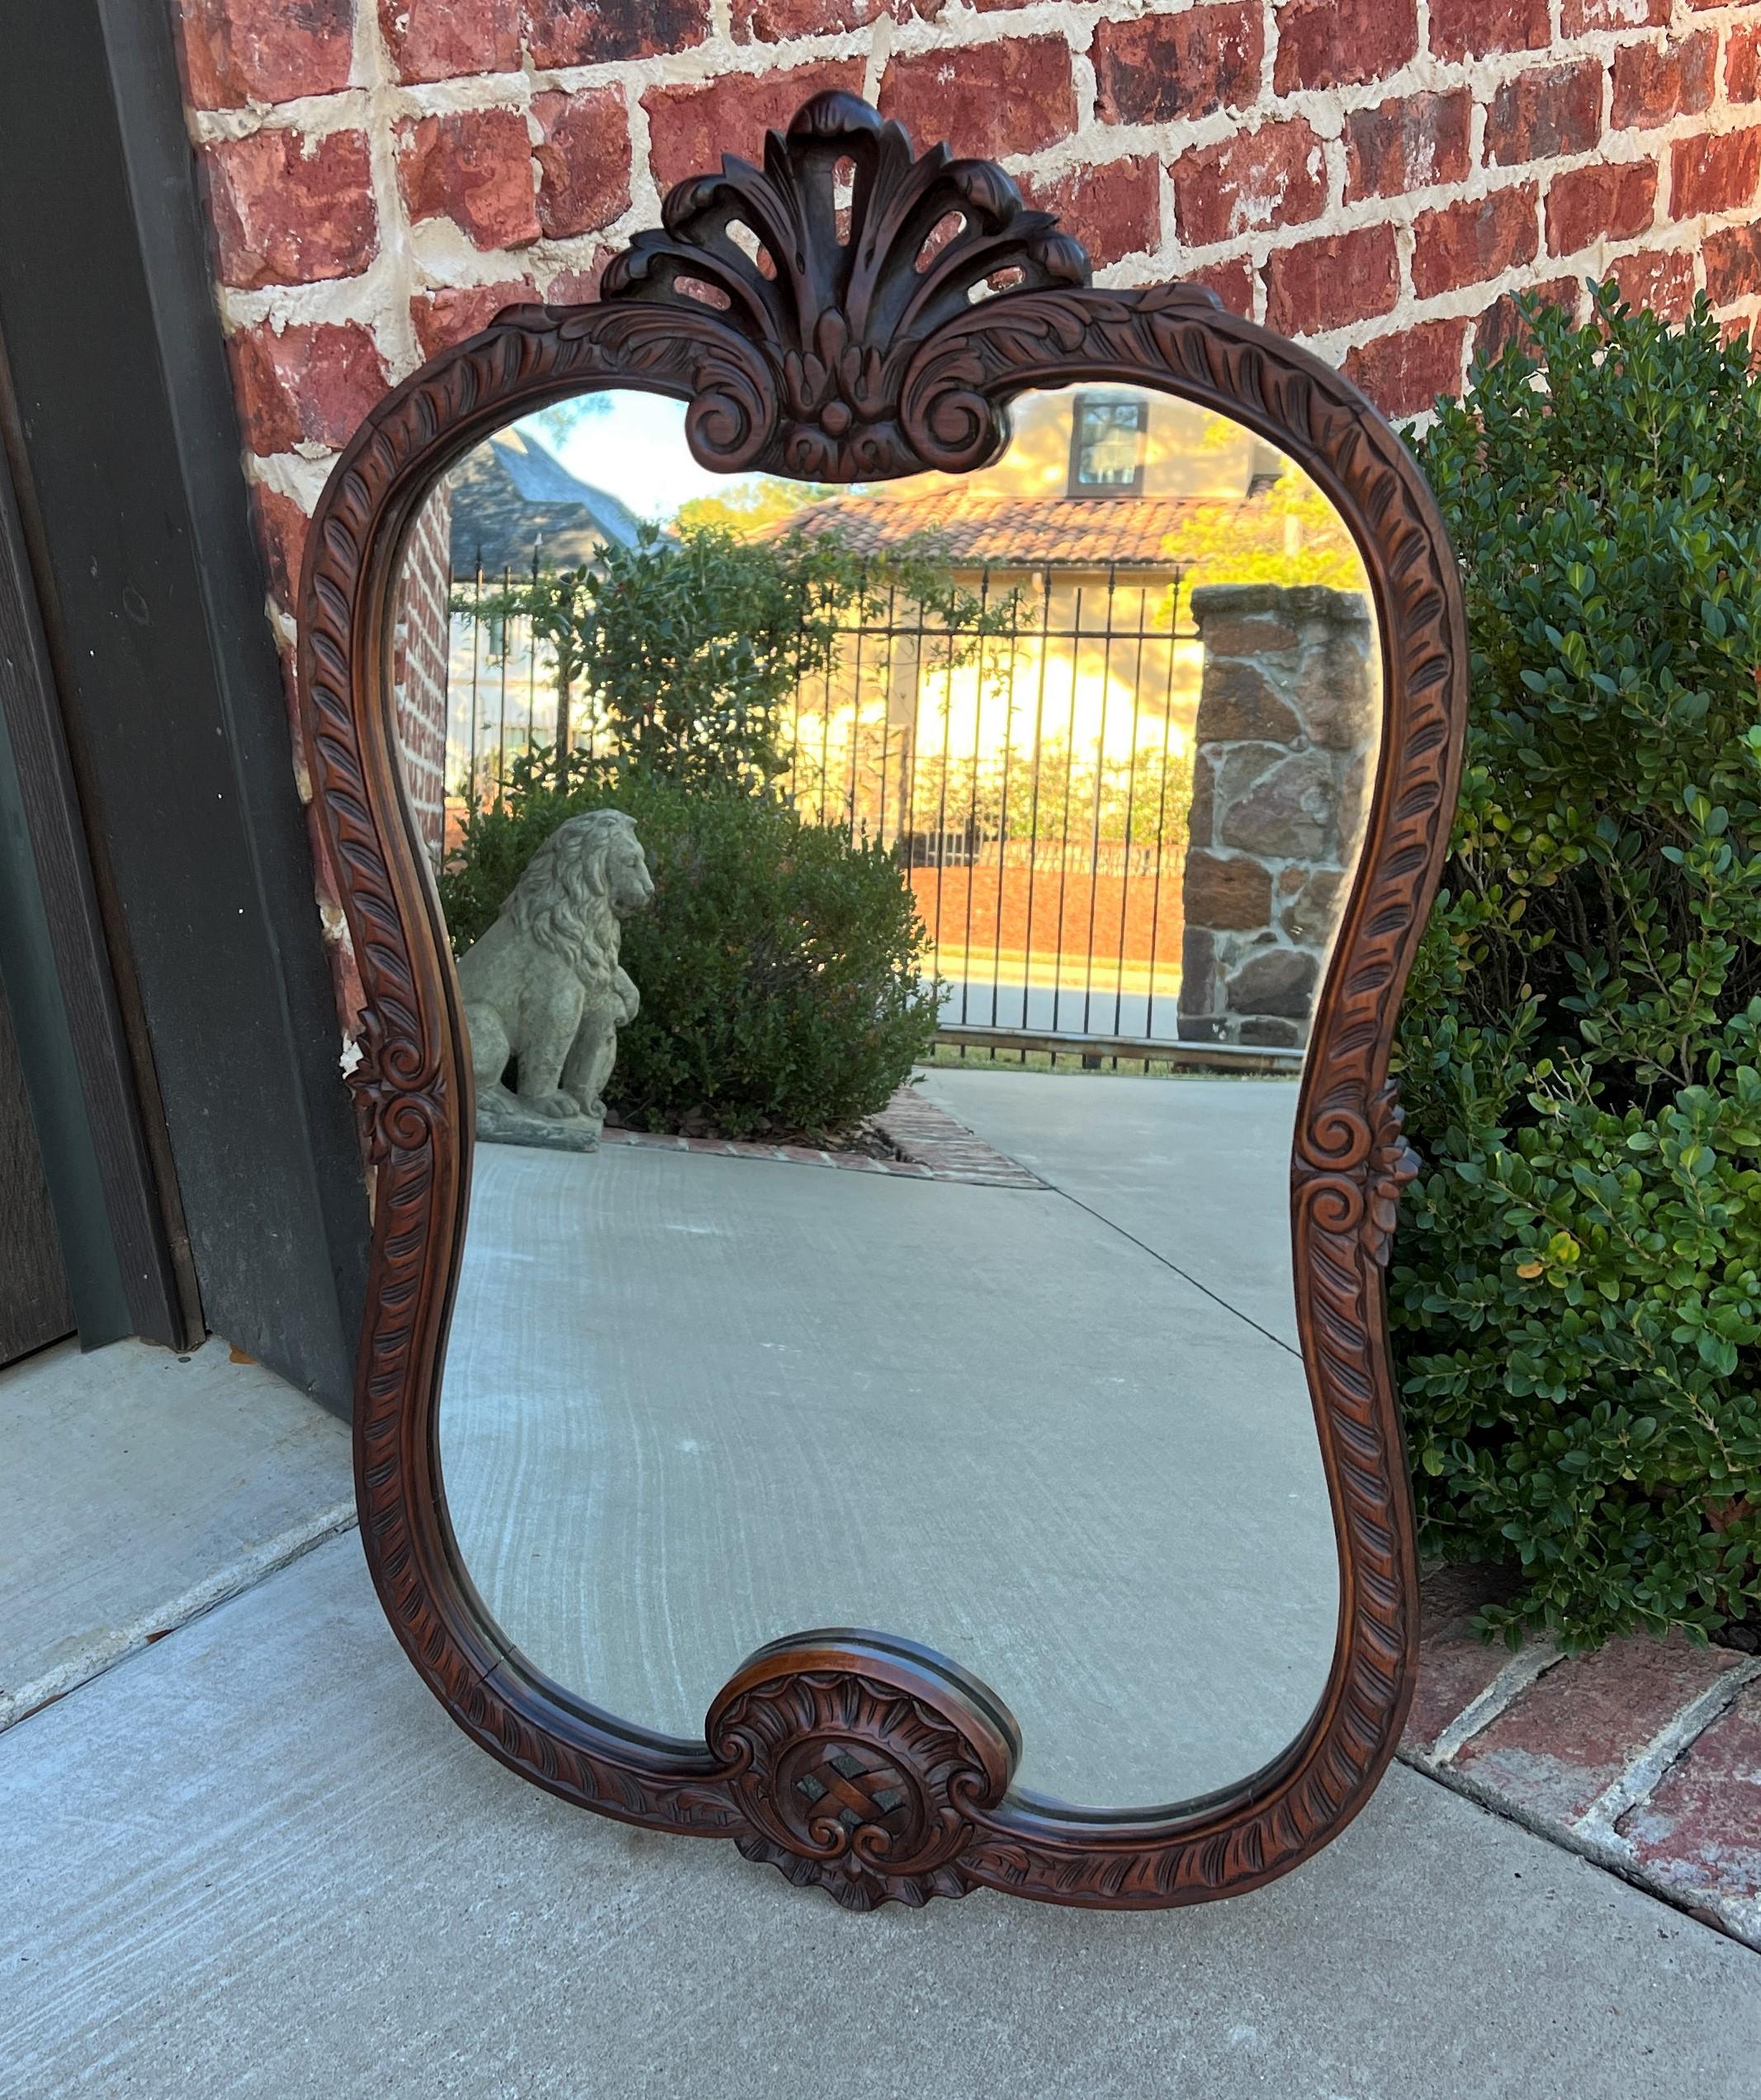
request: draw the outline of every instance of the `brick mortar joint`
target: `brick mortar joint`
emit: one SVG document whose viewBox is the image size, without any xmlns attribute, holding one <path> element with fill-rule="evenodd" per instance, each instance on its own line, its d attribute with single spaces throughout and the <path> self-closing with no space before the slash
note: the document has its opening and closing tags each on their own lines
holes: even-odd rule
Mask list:
<svg viewBox="0 0 1761 2100">
<path fill-rule="evenodd" d="M 1086 52 L 1094 24 L 1102 19 L 1134 20 L 1135 10 L 1069 0 L 1040 0 L 1039 4 L 997 13 L 947 15 L 898 24 L 885 15 L 855 28 L 794 36 L 774 43 L 736 38 L 726 25 L 697 43 L 646 56 L 561 67 L 541 67 L 525 51 L 521 65 L 419 83 L 398 80 L 386 54 L 381 78 L 356 78 L 342 88 L 280 102 L 253 101 L 239 108 L 187 108 L 186 119 L 198 145 L 230 141 L 264 130 L 301 130 L 318 136 L 363 124 L 371 89 L 381 87 L 396 117 L 527 107 L 537 93 L 616 84 L 641 92 L 658 87 L 709 85 L 730 78 L 756 78 L 843 58 L 867 57 L 884 24 L 888 55 L 907 58 L 1021 40 L 1064 42 L 1074 55 Z M 371 15 L 377 44 L 376 10 L 363 2 L 356 15 L 357 35 Z"/>
<path fill-rule="evenodd" d="M 1721 1673 L 1650 1737 L 1624 1771 L 1576 1819 L 1576 1827 L 1587 1841 L 1604 1842 L 1633 1857 L 1632 1844 L 1617 1829 L 1620 1820 L 1647 1801 L 1702 1736 L 1733 1706 L 1746 1687 L 1761 1679 L 1761 1657 L 1747 1657 Z"/>
<path fill-rule="evenodd" d="M 1271 0 L 1257 10 L 1262 55 L 1252 92 L 1239 103 L 1151 125 L 1107 124 L 1099 118 L 1093 43 L 1101 25 L 1179 16 L 1193 9 L 1144 8 L 1137 0 L 1043 0 L 1013 11 L 952 7 L 936 19 L 896 22 L 884 12 L 866 26 L 766 42 L 733 36 L 731 0 L 712 0 L 710 35 L 684 50 L 570 68 L 539 69 L 523 46 L 520 65 L 422 83 L 396 79 L 374 6 L 355 7 L 350 83 L 332 92 L 230 110 L 186 110 L 188 133 L 197 147 L 221 145 L 267 130 L 300 132 L 313 148 L 338 130 L 365 133 L 377 233 L 372 263 L 353 276 L 218 291 L 226 329 L 354 325 L 366 330 L 395 382 L 422 361 L 412 306 L 429 293 L 522 282 L 543 297 L 556 277 L 585 272 L 659 213 L 646 95 L 659 87 L 709 88 L 727 80 L 761 80 L 827 61 L 862 59 L 864 92 L 875 99 L 890 63 L 1019 42 L 1061 41 L 1068 52 L 1077 122 L 1049 144 L 1004 158 L 1005 166 L 1042 184 L 1134 158 L 1156 166 L 1155 240 L 1096 273 L 1099 283 L 1126 286 L 1216 270 L 1244 271 L 1247 310 L 1264 318 L 1269 262 L 1285 248 L 1389 225 L 1396 235 L 1399 280 L 1394 307 L 1299 339 L 1334 361 L 1431 325 L 1460 325 L 1459 387 L 1474 341 L 1470 323 L 1508 292 L 1561 275 L 1603 274 L 1629 257 L 1689 254 L 1697 288 L 1707 282 L 1701 247 L 1710 231 L 1751 224 L 1752 207 L 1673 220 L 1673 146 L 1682 138 L 1718 139 L 1754 128 L 1761 109 L 1729 100 L 1724 69 L 1734 30 L 1753 21 L 1749 6 L 1693 11 L 1677 0 L 1668 26 L 1635 24 L 1565 36 L 1560 0 L 1551 0 L 1546 48 L 1446 59 L 1431 48 L 1431 0 L 1418 0 L 1417 52 L 1400 66 L 1370 81 L 1280 93 L 1274 86 L 1280 12 Z M 410 224 L 397 175 L 396 134 L 412 117 L 497 109 L 530 111 L 537 93 L 615 87 L 627 110 L 630 204 L 615 221 L 585 234 L 480 249 L 447 220 Z M 1490 194 L 1499 187 L 1610 163 L 1624 165 L 1654 158 L 1661 167 L 1656 220 L 1649 232 L 1555 258 L 1546 252 L 1545 195 L 1537 197 L 1536 254 L 1497 274 L 1420 300 L 1411 289 L 1415 224 L 1426 211 Z M 1183 155 L 1298 122 L 1322 139 L 1326 196 L 1313 219 L 1241 227 L 1214 243 L 1188 245 L 1177 226 L 1173 172 Z M 1467 95 L 1470 121 L 1467 176 L 1389 197 L 1347 197 L 1346 140 L 1354 116 L 1421 93 Z M 1602 64 L 1603 135 L 1593 152 L 1499 168 L 1485 161 L 1488 111 L 1502 88 L 1583 59 Z M 1607 130 L 1614 54 L 1631 45 L 1659 50 L 1707 30 L 1718 36 L 1713 97 L 1707 111 L 1682 112 L 1662 126 Z M 245 478 L 310 511 L 335 453 L 329 446 L 304 442 L 288 453 L 246 457 Z M 266 609 L 280 643 L 290 641 L 293 623 L 272 598 Z M 1720 310 L 1730 318 L 1754 317 L 1757 302 L 1744 292 Z"/>
<path fill-rule="evenodd" d="M 1635 1858 L 1607 1847 L 1571 1824 L 1550 1817 L 1504 1794 L 1473 1771 L 1449 1766 L 1432 1766 L 1404 1747 L 1396 1752 L 1399 1761 L 1464 1798 L 1627 1882 L 1747 1946 L 1761 1950 L 1761 1918 L 1747 1917 L 1752 1905 L 1722 1900 L 1710 1889 L 1692 1897 Z"/>
<path fill-rule="evenodd" d="M 1191 249 L 1176 248 L 1174 258 L 1139 250 L 1102 277 L 1125 288 L 1241 263 L 1250 271 L 1254 317 L 1263 320 L 1266 306 L 1265 271 L 1273 256 L 1309 242 L 1389 225 L 1396 234 L 1399 293 L 1394 306 L 1373 316 L 1305 333 L 1296 339 L 1322 358 L 1341 363 L 1348 352 L 1434 320 L 1476 320 L 1498 299 L 1556 277 L 1604 277 L 1622 261 L 1651 254 L 1684 253 L 1694 261 L 1696 288 L 1704 288 L 1703 248 L 1708 234 L 1753 223 L 1751 206 L 1663 222 L 1623 239 L 1603 236 L 1588 247 L 1554 255 L 1547 250 L 1543 192 L 1536 253 L 1527 261 L 1439 292 L 1420 296 L 1411 287 L 1416 222 L 1440 199 L 1470 201 L 1441 187 L 1430 191 L 1342 207 L 1321 219 Z M 645 214 L 633 173 L 632 206 L 606 232 L 480 253 L 474 277 L 438 279 L 414 257 L 389 287 L 385 247 L 372 268 L 356 277 L 244 292 L 221 287 L 221 312 L 228 333 L 267 325 L 279 334 L 289 326 L 357 324 L 371 334 L 395 382 L 424 362 L 409 319 L 409 300 L 426 292 L 486 287 L 521 276 L 548 277 L 587 265 L 618 242 L 619 230 L 651 221 L 659 201 Z M 244 478 L 276 488 L 310 514 L 339 449 L 307 440 L 287 453 L 243 454 Z M 1608 164 L 1591 154 L 1544 164 L 1566 173 Z M 1741 316 L 1754 303 L 1744 293 L 1717 310 Z"/>
<path fill-rule="evenodd" d="M 1046 1186 L 1037 1175 L 958 1121 L 947 1110 L 907 1085 L 899 1088 L 887 1106 L 868 1120 L 872 1126 L 906 1159 L 933 1167 L 939 1158 L 962 1153 L 970 1159 L 982 1159 L 989 1168 L 1021 1178 L 1024 1185 Z"/>
<path fill-rule="evenodd" d="M 1593 152 L 1471 171 L 1464 182 L 1437 184 L 1387 197 L 1344 198 L 1342 170 L 1330 168 L 1328 204 L 1312 220 L 1231 235 L 1217 242 L 1187 246 L 1172 226 L 1167 164 L 1182 144 L 1204 144 L 1209 131 L 1233 138 L 1238 131 L 1225 111 L 1169 126 L 1084 126 L 1048 148 L 1006 158 L 1006 164 L 1040 182 L 1153 153 L 1162 162 L 1161 241 L 1103 274 L 1120 282 L 1145 281 L 1180 268 L 1245 261 L 1258 273 L 1271 254 L 1305 240 L 1389 225 L 1408 230 L 1428 211 L 1489 195 L 1522 181 L 1617 161 L 1617 165 L 1663 158 L 1678 138 L 1720 135 L 1752 127 L 1728 107 L 1683 115 L 1664 126 L 1607 135 Z M 376 200 L 382 220 L 380 250 L 370 268 L 357 277 L 255 288 L 223 287 L 221 310 L 230 328 L 354 319 L 370 329 L 394 371 L 410 368 L 417 353 L 407 337 L 407 317 L 384 309 L 383 294 L 460 287 L 586 266 L 657 211 L 660 194 L 652 178 L 646 114 L 638 97 L 630 98 L 632 204 L 616 222 L 589 234 L 533 242 L 516 249 L 473 249 L 446 262 L 416 253 L 391 164 L 375 167 Z M 1347 339 L 1367 340 L 1379 331 L 1358 322 Z M 376 161 L 384 159 L 384 125 L 373 127 Z M 406 256 L 409 266 L 400 273 L 388 266 L 388 255 Z M 1512 275 L 1541 269 L 1539 252 L 1531 263 L 1514 267 Z M 1707 118 L 1718 115 L 1726 130 L 1712 134 Z M 1449 307 L 1432 303 L 1427 313 L 1441 316 Z M 1460 287 L 1460 296 L 1470 302 L 1474 287 Z"/>
<path fill-rule="evenodd" d="M 525 52 L 520 65 L 423 82 L 398 80 L 377 31 L 376 9 L 363 5 L 357 12 L 357 37 L 371 17 L 381 62 L 340 88 L 279 102 L 251 101 L 239 107 L 187 109 L 186 118 L 198 144 L 218 143 L 267 129 L 298 129 L 318 136 L 363 123 L 373 89 L 381 90 L 395 117 L 528 107 L 536 93 L 618 84 L 640 92 L 656 87 L 704 85 L 727 78 L 755 78 L 838 59 L 867 56 L 884 26 L 887 55 L 907 59 L 1019 41 L 1063 40 L 1075 59 L 1086 59 L 1098 26 L 1162 17 L 1114 1 L 1039 0 L 1039 4 L 982 13 L 950 10 L 933 20 L 914 16 L 902 23 L 881 14 L 872 24 L 766 42 L 739 39 L 724 31 L 673 51 L 573 66 L 541 67 Z M 1468 88 L 1490 92 L 1522 74 L 1548 71 L 1572 57 L 1611 59 L 1618 49 L 1674 35 L 1672 30 L 1642 26 L 1555 35 L 1549 47 L 1449 59 L 1421 43 L 1413 58 L 1372 80 L 1278 92 L 1272 84 L 1273 36 L 1268 32 L 1258 91 L 1252 101 L 1228 107 L 1228 119 L 1304 116 L 1335 136 L 1345 116 L 1401 95 Z M 1744 19 L 1735 7 L 1725 17 L 1690 17 L 1695 25 L 1719 29 Z M 1195 0 L 1168 19 L 1218 0 Z"/>
<path fill-rule="evenodd" d="M 1551 1812 L 1504 1785 L 1494 1761 L 1459 1763 L 1461 1754 L 1519 1705 L 1543 1678 L 1574 1662 L 1550 1643 L 1536 1642 L 1518 1650 L 1438 1733 L 1428 1747 L 1408 1741 L 1399 1751 L 1401 1761 L 1486 1808 L 1697 1916 L 1745 1943 L 1761 1948 L 1761 1902 L 1708 1885 L 1697 1888 L 1654 1866 L 1619 1825 L 1654 1799 L 1697 1744 L 1734 1709 L 1746 1691 L 1761 1680 L 1761 1657 L 1734 1658 L 1639 1742 L 1625 1747 L 1616 1776 L 1576 1813 Z M 1432 1643 L 1421 1643 L 1421 1672 Z"/>
</svg>

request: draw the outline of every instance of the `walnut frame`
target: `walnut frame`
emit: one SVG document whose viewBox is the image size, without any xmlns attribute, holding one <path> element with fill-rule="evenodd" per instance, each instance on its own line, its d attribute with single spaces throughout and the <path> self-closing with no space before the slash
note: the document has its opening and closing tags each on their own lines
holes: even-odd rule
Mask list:
<svg viewBox="0 0 1761 2100">
<path fill-rule="evenodd" d="M 725 1837 L 856 1909 L 990 1887 L 1043 1900 L 1112 1909 L 1174 1906 L 1255 1888 L 1304 1861 L 1362 1808 L 1394 1752 L 1413 1690 L 1418 1572 L 1411 1499 L 1387 1344 L 1382 1279 L 1400 1186 L 1414 1169 L 1387 1067 L 1396 1010 L 1443 860 L 1460 768 L 1467 661 L 1460 589 L 1443 526 L 1418 469 L 1391 429 L 1338 373 L 1189 286 L 1092 290 L 1082 252 L 989 164 L 912 154 L 902 133 L 850 96 L 810 102 L 757 169 L 736 160 L 669 195 L 661 231 L 637 237 L 589 305 L 514 308 L 405 380 L 376 407 L 338 462 L 311 526 L 301 586 L 299 692 L 313 794 L 366 992 L 354 1093 L 376 1187 L 372 1264 L 358 1368 L 354 1443 L 362 1544 L 388 1617 L 419 1671 L 465 1733 L 516 1772 L 577 1804 L 648 1827 Z M 459 1562 L 438 1478 L 439 1373 L 462 1254 L 473 1121 L 469 1064 L 441 913 L 400 781 L 384 658 L 386 609 L 403 538 L 435 476 L 511 416 L 594 386 L 632 386 L 686 401 L 691 444 L 706 463 L 845 480 L 982 464 L 1004 441 L 1003 410 L 1017 391 L 1091 382 L 1146 384 L 1233 416 L 1292 456 L 1324 491 L 1356 537 L 1373 586 L 1384 660 L 1384 732 L 1363 850 L 1311 1031 L 1291 1171 L 1298 1319 L 1339 1544 L 1341 1625 L 1327 1689 L 1305 1729 L 1277 1760 L 1227 1790 L 1160 1812 L 1082 1812 L 1008 1789 L 1020 1738 L 994 1695 L 944 1659 L 898 1638 L 845 1630 L 804 1633 L 760 1652 L 716 1698 L 701 1745 L 650 1735 L 577 1701 L 526 1665 L 501 1637 Z M 839 1745 L 868 1817 L 852 1834 L 799 1807 L 785 1775 Z M 847 241 L 836 219 L 838 182 L 852 183 Z M 971 301 L 1001 271 L 1020 287 Z"/>
</svg>

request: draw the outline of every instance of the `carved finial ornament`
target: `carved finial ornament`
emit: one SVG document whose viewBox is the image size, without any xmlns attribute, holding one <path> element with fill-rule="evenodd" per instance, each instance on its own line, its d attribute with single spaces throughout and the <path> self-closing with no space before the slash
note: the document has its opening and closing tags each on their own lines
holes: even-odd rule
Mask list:
<svg viewBox="0 0 1761 2100">
<path fill-rule="evenodd" d="M 764 447 L 788 473 L 826 481 L 882 477 L 921 468 L 921 452 L 902 437 L 897 419 L 906 372 L 921 341 L 1003 277 L 1011 289 L 1039 290 L 1088 283 L 1088 257 L 1047 212 L 1028 209 L 1013 181 L 991 161 L 953 158 L 944 144 L 916 157 L 905 130 L 855 96 L 833 91 L 816 96 L 797 113 L 786 134 L 768 133 L 762 168 L 735 156 L 724 157 L 720 173 L 685 179 L 666 195 L 660 230 L 641 233 L 606 269 L 601 300 L 710 306 L 760 356 L 774 391 L 774 424 Z M 712 467 L 758 463 L 730 457 L 729 433 L 699 419 L 689 432 L 698 456 Z"/>
</svg>

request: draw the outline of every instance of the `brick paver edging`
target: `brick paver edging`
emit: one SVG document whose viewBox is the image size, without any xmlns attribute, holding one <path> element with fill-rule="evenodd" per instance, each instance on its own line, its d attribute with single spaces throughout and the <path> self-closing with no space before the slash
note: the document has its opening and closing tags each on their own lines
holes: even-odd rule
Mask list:
<svg viewBox="0 0 1761 2100">
<path fill-rule="evenodd" d="M 1761 1660 L 1718 1647 L 1702 1648 L 1679 1635 L 1616 1640 L 1596 1652 L 1573 1658 L 1542 1643 L 1517 1651 L 1485 1645 L 1472 1631 L 1472 1616 L 1495 1590 L 1486 1570 L 1445 1569 L 1426 1580 L 1419 1685 L 1399 1755 L 1418 1770 L 1617 1873 L 1750 1946 L 1761 1950 Z"/>
<path fill-rule="evenodd" d="M 790 1163 L 913 1178 L 1039 1189 L 1047 1185 L 1019 1163 L 1002 1154 L 908 1085 L 900 1088 L 885 1110 L 869 1120 L 868 1127 L 899 1156 L 890 1159 L 861 1151 L 665 1135 L 608 1127 L 601 1142 L 704 1154 Z"/>
</svg>

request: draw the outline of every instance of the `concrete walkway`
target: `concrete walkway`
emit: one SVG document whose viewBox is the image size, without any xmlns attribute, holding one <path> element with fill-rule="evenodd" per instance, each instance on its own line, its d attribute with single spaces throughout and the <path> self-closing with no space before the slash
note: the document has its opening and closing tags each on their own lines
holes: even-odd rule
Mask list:
<svg viewBox="0 0 1761 2100">
<path fill-rule="evenodd" d="M 260 1366 L 232 1358 L 225 1342 L 213 1339 L 187 1358 L 130 1340 L 83 1356 L 73 1343 L 56 1346 L 0 1372 L 0 1729 L 256 1579 L 354 1519 L 348 1429 Z"/>
<path fill-rule="evenodd" d="M 1091 1807 L 1129 1808 L 1190 1798 L 1242 1779 L 1286 1747 L 1322 1696 L 1334 1647 L 1338 1598 L 1334 1530 L 1303 1365 L 1290 1350 L 1094 1213 L 1047 1187 L 997 1187 L 624 1147 L 589 1157 L 495 1145 L 478 1148 L 469 1232 L 441 1407 L 443 1479 L 466 1568 L 504 1633 L 547 1676 L 629 1722 L 698 1739 L 713 1694 L 762 1643 L 827 1624 L 873 1627 L 926 1643 L 976 1671 L 1022 1724 L 1021 1787 Z"/>
<path fill-rule="evenodd" d="M 1749 2100 L 1761 2056 L 1761 1958 L 1411 1771 L 1397 1767 L 1359 1821 L 1307 1868 L 1262 1892 L 1223 1904 L 1145 1917 L 1078 1915 L 991 1896 L 854 1918 L 718 1844 L 641 1834 L 563 1807 L 515 1780 L 457 1735 L 409 1669 L 379 1614 L 352 1538 L 334 1541 L 0 1738 L 0 2093 L 9 2100 L 211 2100 L 256 2093 L 279 2100 Z"/>
<path fill-rule="evenodd" d="M 1761 1662 L 1728 1649 L 1637 1634 L 1577 1657 L 1533 1641 L 1516 1655 L 1483 1643 L 1472 1628 L 1473 1613 L 1498 1590 L 1495 1573 L 1465 1568 L 1439 1571 L 1427 1582 L 1420 1684 L 1400 1755 L 1448 1785 L 1640 1884 L 1761 1950 Z M 1275 1327 L 1281 1318 L 1275 1272 L 1295 1088 L 1289 1083 L 1025 1074 L 1007 1070 L 933 1070 L 921 1091 L 966 1124 L 1217 1293 Z"/>
<path fill-rule="evenodd" d="M 1289 1170 L 1298 1088 L 1295 1079 L 1184 1077 L 1172 1078 L 935 1067 L 921 1074 L 921 1092 L 981 1136 L 1123 1231 L 1293 1350 L 1296 1346 L 1290 1233 Z"/>
<path fill-rule="evenodd" d="M 315 1536 L 347 1481 L 342 1432 L 309 1402 L 212 1345 L 188 1366 L 148 1350 L 39 1359 L 41 1393 L 11 1374 L 1 1551 L 15 1547 L 12 1612 L 0 1619 L 16 1672 L 27 1642 L 122 1628 L 121 1651 L 82 1650 L 97 1675 L 0 1735 L 0 2100 L 211 2100 L 261 2093 L 278 2100 L 778 2100 L 934 2099 L 1161 2100 L 1749 2100 L 1761 2050 L 1761 1956 L 1417 1771 L 1396 1766 L 1361 1818 L 1314 1862 L 1266 1890 L 1219 1905 L 1147 1917 L 1085 1916 L 989 1896 L 854 1918 L 719 1845 L 640 1834 L 559 1805 L 506 1774 L 458 1735 L 410 1671 L 379 1610 L 352 1535 L 263 1572 L 276 1538 Z M 1077 1177 L 1103 1217 L 1112 1206 L 1162 1258 L 1206 1274 L 1205 1235 L 1130 1182 L 1134 1151 L 1055 1133 L 1137 1111 L 1110 1078 L 1049 1107 L 1036 1154 L 1049 1180 Z M 931 1083 L 996 1142 L 1027 1097 L 1014 1075 L 949 1074 Z M 688 1159 L 683 1166 L 840 1184 L 845 1175 Z M 1183 1082 L 1152 1082 L 1176 1114 L 1206 1103 Z M 1250 1111 L 1224 1097 L 1197 1131 Z M 1461 1646 L 1474 1673 L 1498 1659 Z M 1467 1695 L 1460 1668 L 1435 1690 Z"/>
</svg>

